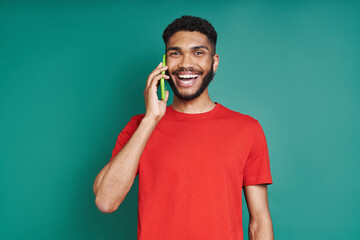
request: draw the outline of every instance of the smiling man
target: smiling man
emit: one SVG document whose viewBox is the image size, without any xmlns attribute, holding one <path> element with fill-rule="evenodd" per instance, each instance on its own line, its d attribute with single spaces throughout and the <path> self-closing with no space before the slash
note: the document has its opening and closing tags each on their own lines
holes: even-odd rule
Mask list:
<svg viewBox="0 0 360 240">
<path fill-rule="evenodd" d="M 138 240 L 223 240 L 236 240 L 243 239 L 242 213 L 242 189 L 244 192 L 250 216 L 249 229 L 249 238 L 257 240 L 273 239 L 273 229 L 268 205 L 267 184 L 272 184 L 268 151 L 264 133 L 258 121 L 250 116 L 229 109 L 217 102 L 213 102 L 209 96 L 208 87 L 219 65 L 219 57 L 216 53 L 217 34 L 212 25 L 204 19 L 190 16 L 184 16 L 170 23 L 163 34 L 167 58 L 167 66 L 163 67 L 159 64 L 148 77 L 144 93 L 146 113 L 133 116 L 119 135 L 109 161 L 96 177 L 93 187 L 96 197 L 95 202 L 100 211 L 107 213 L 114 212 L 124 200 L 132 185 L 136 176 L 139 175 Z M 167 79 L 174 93 L 173 103 L 167 107 L 169 93 L 167 90 L 165 100 L 158 100 L 157 91 L 161 77 Z"/>
</svg>

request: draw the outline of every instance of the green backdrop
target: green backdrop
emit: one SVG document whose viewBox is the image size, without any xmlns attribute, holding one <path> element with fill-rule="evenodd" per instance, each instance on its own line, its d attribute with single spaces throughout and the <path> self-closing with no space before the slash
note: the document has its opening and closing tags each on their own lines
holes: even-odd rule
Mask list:
<svg viewBox="0 0 360 240">
<path fill-rule="evenodd" d="M 269 201 L 276 239 L 357 239 L 360 232 L 359 186 L 360 148 L 359 126 L 360 118 L 360 3 L 355 1 L 187 1 L 134 1 L 127 3 L 120 1 L 0 1 L 0 8 L 0 181 L 1 187 L 0 210 L 0 239 L 136 239 L 138 177 L 124 202 L 113 214 L 103 214 L 95 206 L 92 185 L 97 174 L 109 160 L 118 134 L 133 115 L 145 112 L 143 96 L 147 76 L 161 60 L 164 47 L 161 36 L 164 29 L 175 18 L 188 14 L 206 18 L 214 25 L 218 33 L 218 51 L 220 63 L 217 75 L 209 87 L 211 98 L 229 108 L 254 117 L 261 123 L 267 138 L 274 184 L 269 187 Z M 244 203 L 244 235 L 247 240 L 247 209 Z"/>
</svg>

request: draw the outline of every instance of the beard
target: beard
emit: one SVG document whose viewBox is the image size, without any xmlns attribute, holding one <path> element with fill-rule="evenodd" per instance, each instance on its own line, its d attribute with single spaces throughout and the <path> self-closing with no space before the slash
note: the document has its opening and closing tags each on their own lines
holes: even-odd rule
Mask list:
<svg viewBox="0 0 360 240">
<path fill-rule="evenodd" d="M 175 85 L 174 81 L 168 73 L 166 74 L 170 77 L 168 81 L 170 85 L 172 90 L 176 96 L 180 99 L 185 100 L 187 101 L 192 100 L 200 96 L 205 90 L 213 79 L 215 75 L 214 71 L 213 70 L 213 62 L 212 60 L 211 67 L 211 68 L 204 78 L 201 84 L 195 92 L 191 94 L 181 94 L 178 89 Z"/>
</svg>

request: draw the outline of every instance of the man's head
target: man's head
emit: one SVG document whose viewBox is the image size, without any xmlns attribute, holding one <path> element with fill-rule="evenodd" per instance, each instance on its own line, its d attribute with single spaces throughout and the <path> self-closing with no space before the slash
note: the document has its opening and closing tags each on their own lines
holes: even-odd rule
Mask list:
<svg viewBox="0 0 360 240">
<path fill-rule="evenodd" d="M 169 82 L 174 94 L 179 98 L 183 100 L 191 100 L 200 96 L 207 88 L 214 76 L 214 72 L 217 68 L 219 60 L 216 50 L 217 33 L 211 24 L 204 19 L 190 16 L 183 16 L 175 20 L 164 30 L 163 37 L 166 47 L 167 62 L 168 70 L 167 72 L 170 77 Z"/>
<path fill-rule="evenodd" d="M 213 56 L 216 52 L 216 51 L 217 34 L 213 26 L 206 20 L 198 17 L 190 16 L 183 16 L 180 18 L 176 19 L 170 24 L 167 27 L 164 31 L 162 36 L 165 44 L 167 46 L 168 42 L 172 35 L 179 31 L 192 31 L 190 32 L 196 31 L 206 35 L 211 45 L 212 49 L 212 54 Z"/>
</svg>

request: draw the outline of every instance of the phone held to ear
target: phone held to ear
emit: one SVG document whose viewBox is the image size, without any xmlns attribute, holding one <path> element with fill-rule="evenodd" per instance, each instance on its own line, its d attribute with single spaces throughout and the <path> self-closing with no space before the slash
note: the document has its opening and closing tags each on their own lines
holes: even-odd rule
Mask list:
<svg viewBox="0 0 360 240">
<path fill-rule="evenodd" d="M 165 98 L 165 87 L 164 78 L 161 78 L 160 83 L 161 96 L 161 100 L 164 100 Z M 163 55 L 162 67 L 165 67 L 166 65 L 166 54 Z M 165 74 L 165 71 L 162 71 L 162 74 Z"/>
</svg>

